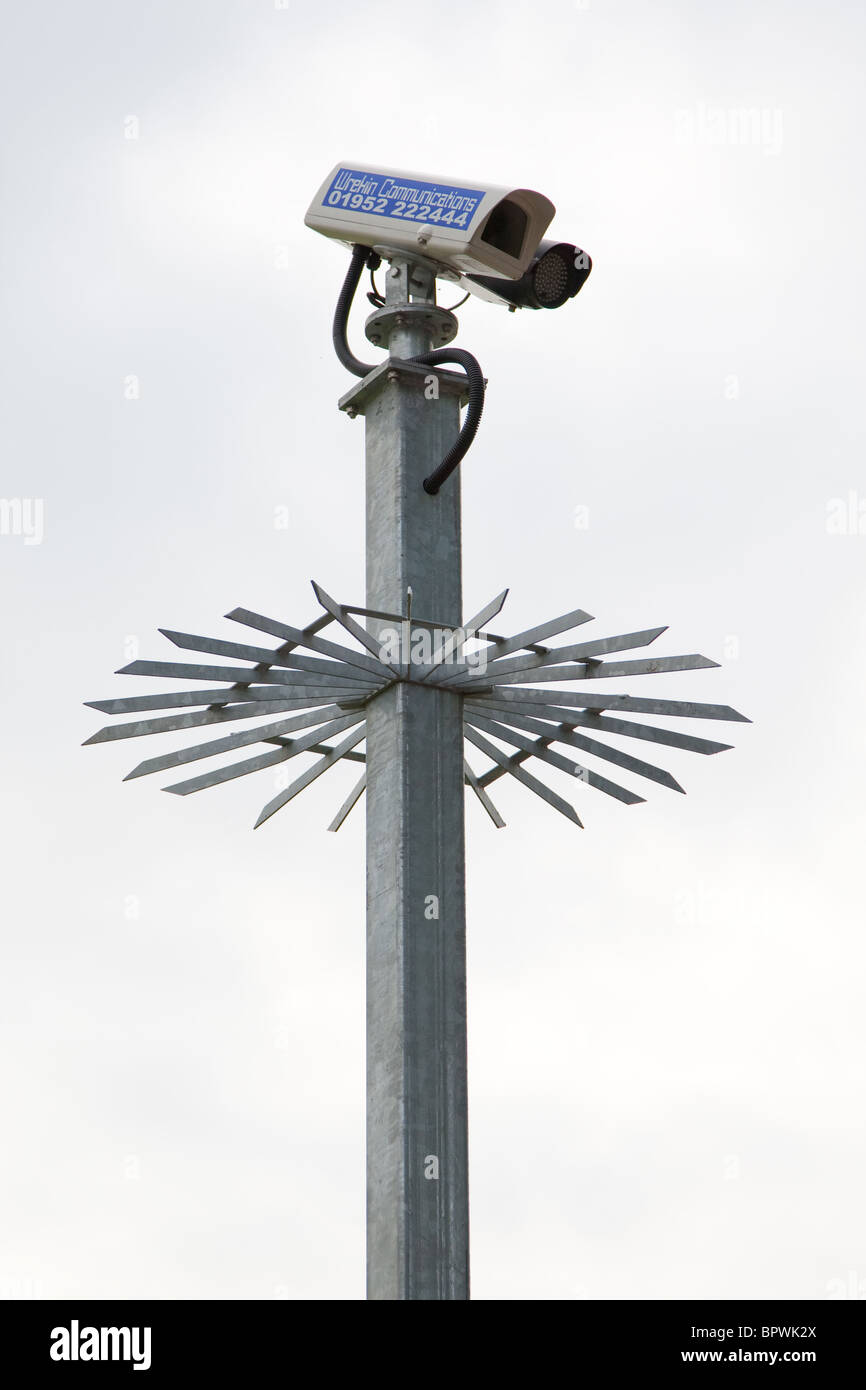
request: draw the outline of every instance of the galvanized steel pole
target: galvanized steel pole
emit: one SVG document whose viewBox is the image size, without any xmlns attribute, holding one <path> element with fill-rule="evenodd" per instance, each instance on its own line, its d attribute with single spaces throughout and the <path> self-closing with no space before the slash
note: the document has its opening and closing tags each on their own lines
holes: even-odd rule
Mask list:
<svg viewBox="0 0 866 1390">
<path fill-rule="evenodd" d="M 258 753 L 175 782 L 165 789 L 182 797 L 310 753 L 321 756 L 265 804 L 255 825 L 262 825 L 341 759 L 366 762 L 365 771 L 329 826 L 336 831 L 367 788 L 367 1290 L 369 1300 L 469 1299 L 469 1258 L 465 915 L 464 776 L 497 828 L 505 824 L 486 789 L 500 777 L 511 777 L 580 827 L 577 810 L 527 768 L 551 766 L 630 806 L 644 800 L 636 791 L 555 751 L 555 742 L 675 791 L 684 790 L 667 770 L 605 742 L 607 735 L 711 755 L 730 745 L 620 715 L 744 721 L 730 706 L 586 690 L 583 682 L 699 669 L 717 664 L 698 654 L 621 659 L 621 654 L 647 647 L 666 630 L 660 627 L 547 647 L 547 639 L 580 627 L 592 617 L 580 608 L 503 638 L 484 629 L 507 597 L 504 589 L 462 627 L 460 485 L 458 465 L 473 439 L 483 404 L 483 377 L 471 353 L 443 350 L 457 333 L 457 319 L 435 303 L 435 275 L 446 268 L 406 249 L 373 247 L 388 263 L 385 300 L 366 323 L 367 337 L 390 356 L 370 370 L 348 348 L 345 323 L 363 266 L 372 263 L 366 236 L 354 248 L 333 321 L 338 359 L 361 380 L 340 401 L 340 409 L 366 418 L 367 607 L 342 604 L 313 582 L 322 612 L 302 629 L 241 607 L 226 617 L 280 642 L 275 648 L 161 628 L 174 647 L 208 657 L 191 662 L 134 660 L 122 673 L 203 682 L 205 687 L 89 702 L 107 714 L 171 712 L 104 727 L 86 741 L 94 743 L 281 714 L 287 717 L 145 759 L 127 775 L 134 779 L 258 744 Z M 464 739 L 490 762 L 478 775 L 464 759 Z M 540 257 L 531 284 L 540 285 L 543 267 L 558 245 Z M 465 375 L 440 369 L 443 361 L 458 361 Z M 340 641 L 319 635 L 333 621 Z M 459 405 L 469 403 L 462 431 Z M 467 655 L 475 637 L 486 645 Z M 366 632 L 352 615 L 366 616 Z"/>
<path fill-rule="evenodd" d="M 369 1300 L 469 1298 L 463 723 L 461 695 L 410 680 L 393 685 L 369 704 L 367 715 L 367 1288 Z M 395 361 L 424 353 L 451 337 L 444 310 L 432 309 L 433 280 L 404 261 L 395 261 L 387 276 L 386 308 L 373 318 L 387 337 L 391 358 L 340 403 L 366 418 L 366 496 L 367 606 L 376 610 L 404 614 L 410 587 L 414 615 L 457 628 L 462 618 L 459 473 L 432 497 L 422 483 L 458 436 L 460 397 L 466 385 L 458 375 Z M 421 291 L 422 302 L 409 304 L 408 276 Z M 410 640 L 423 641 L 423 629 L 410 629 Z M 371 620 L 370 627 L 381 634 L 384 624 Z"/>
</svg>

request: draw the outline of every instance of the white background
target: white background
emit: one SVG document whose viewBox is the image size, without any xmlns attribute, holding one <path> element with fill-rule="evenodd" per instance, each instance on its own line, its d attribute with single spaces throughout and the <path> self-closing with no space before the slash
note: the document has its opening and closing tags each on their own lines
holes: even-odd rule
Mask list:
<svg viewBox="0 0 866 1390">
<path fill-rule="evenodd" d="M 714 758 L 664 754 L 689 799 L 646 783 L 647 805 L 629 808 L 577 787 L 582 832 L 516 785 L 495 784 L 505 831 L 468 804 L 471 1159 L 473 1296 L 482 1299 L 833 1297 L 866 1292 L 862 1194 L 864 639 L 863 286 L 863 15 L 852 3 L 524 3 L 316 5 L 245 0 L 4 6 L 3 497 L 43 499 L 44 539 L 1 535 L 3 660 L 0 1290 L 5 1296 L 355 1299 L 364 1297 L 363 810 L 334 838 L 324 829 L 357 773 L 340 766 L 254 834 L 251 825 L 276 788 L 271 771 L 186 800 L 121 776 L 167 740 L 79 747 L 106 720 L 81 702 L 160 687 L 110 674 L 135 656 L 173 658 L 157 626 L 245 639 L 221 614 L 240 604 L 302 626 L 316 615 L 311 576 L 345 602 L 363 602 L 363 428 L 335 410 L 350 381 L 331 352 L 330 321 L 347 254 L 302 226 L 308 200 L 339 158 L 540 188 L 558 204 L 553 232 L 590 250 L 595 269 L 580 297 L 559 313 L 514 314 L 474 301 L 460 311 L 461 344 L 477 354 L 490 381 L 482 430 L 463 465 L 466 610 L 511 585 L 499 629 L 510 632 L 582 605 L 600 636 L 669 622 L 654 652 L 705 652 L 722 670 L 647 679 L 635 693 L 731 702 L 755 724 L 687 726 L 738 746 Z M 373 357 L 358 309 L 351 332 L 356 352 Z"/>
</svg>

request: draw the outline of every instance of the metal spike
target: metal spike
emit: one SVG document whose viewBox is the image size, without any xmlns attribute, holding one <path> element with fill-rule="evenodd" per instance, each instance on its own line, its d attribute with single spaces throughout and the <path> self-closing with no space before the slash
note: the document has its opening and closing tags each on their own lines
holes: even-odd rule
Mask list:
<svg viewBox="0 0 866 1390">
<path fill-rule="evenodd" d="M 558 705 L 583 709 L 620 709 L 626 711 L 682 717 L 747 722 L 752 722 L 728 706 L 648 698 L 640 698 L 617 694 L 599 695 L 556 691 L 552 697 L 543 690 L 522 690 L 506 686 L 497 688 L 497 697 L 510 701 L 521 702 L 545 703 L 549 699 Z"/>
<path fill-rule="evenodd" d="M 364 721 L 361 715 L 349 715 L 323 726 L 319 726 L 310 734 L 293 742 L 289 745 L 202 775 L 184 782 L 164 788 L 168 792 L 184 796 L 272 766 L 311 749 L 313 745 L 322 740 Z"/>
<path fill-rule="evenodd" d="M 170 732 L 250 718 L 263 717 L 262 702 L 249 702 L 248 704 L 167 716 L 125 724 L 106 726 L 84 742 L 83 746 L 144 736 L 154 733 Z M 267 708 L 267 713 L 281 713 L 286 706 L 275 702 L 274 708 Z"/>
<path fill-rule="evenodd" d="M 340 828 L 365 790 L 366 786 L 366 768 L 365 771 L 340 808 L 332 822 L 327 827 L 328 831 L 336 833 Z M 347 752 L 344 756 L 348 759 L 352 755 Z"/>
<path fill-rule="evenodd" d="M 464 782 L 471 787 L 496 828 L 504 828 L 506 823 L 498 811 L 466 759 L 464 759 Z"/>
<path fill-rule="evenodd" d="M 464 710 L 469 713 L 482 713 L 495 711 L 495 717 L 502 722 L 566 745 L 574 747 L 683 794 L 684 789 L 669 772 L 591 738 L 577 734 L 573 729 L 561 724 L 552 729 L 541 720 L 513 712 L 513 707 L 497 704 L 492 700 L 483 705 L 467 702 Z M 502 775 L 501 769 L 494 769 L 489 776 L 489 782 Z"/>
<path fill-rule="evenodd" d="M 549 740 L 545 738 L 534 741 L 498 722 L 474 714 L 469 718 L 474 727 L 479 727 L 501 741 L 513 744 L 528 756 L 535 756 L 554 767 L 580 779 L 589 785 L 628 805 L 645 802 L 645 798 L 555 752 L 548 746 Z"/>
<path fill-rule="evenodd" d="M 552 705 L 539 703 L 522 705 L 520 709 L 537 718 L 574 727 L 587 727 L 596 732 L 617 734 L 708 755 L 729 750 L 732 746 L 672 730 L 604 716 L 600 714 L 586 713 Z M 474 697 L 476 703 L 480 703 L 487 707 L 487 697 Z"/>
<path fill-rule="evenodd" d="M 469 726 L 464 726 L 465 737 L 495 762 L 501 766 L 510 774 L 579 827 L 584 827 L 575 810 L 562 798 L 518 765 L 504 753 L 491 744 L 476 730 Z"/>
<path fill-rule="evenodd" d="M 478 666 L 467 665 L 463 671 L 455 674 L 455 684 L 462 686 L 469 679 L 495 679 L 502 675 L 515 671 L 532 670 L 567 662 L 598 658 L 611 653 L 649 645 L 668 629 L 663 626 L 603 639 L 599 638 L 554 649 L 546 649 L 501 661 L 491 658 L 485 661 L 486 652 L 476 653 L 474 659 Z"/>
<path fill-rule="evenodd" d="M 226 641 L 195 636 L 159 628 L 160 633 L 182 649 L 198 651 L 250 661 L 266 667 L 273 666 L 312 673 L 354 682 L 375 684 L 386 678 L 348 667 L 344 661 L 322 661 L 297 655 L 295 649 L 297 644 L 287 643 L 274 651 Z"/>
<path fill-rule="evenodd" d="M 425 680 L 439 667 L 448 662 L 452 654 L 456 652 L 484 626 L 486 622 L 500 611 L 504 604 L 509 591 L 505 589 L 485 606 L 464 625 L 451 631 L 435 651 L 428 666 L 419 665 L 415 670 L 415 679 L 420 682 Z"/>
<path fill-rule="evenodd" d="M 331 689 L 308 688 L 295 693 L 282 686 L 259 687 L 253 686 L 241 689 L 221 687 L 181 692 L 167 692 L 157 695 L 129 697 L 90 702 L 86 702 L 87 706 L 108 714 L 143 712 L 157 709 L 178 708 L 193 706 L 235 706 L 252 703 L 274 703 L 275 710 L 306 708 L 335 701 L 335 692 Z M 355 691 L 346 691 L 346 695 L 363 695 L 365 688 L 358 687 Z"/>
<path fill-rule="evenodd" d="M 307 673 L 285 669 L 225 667 L 193 664 L 138 660 L 119 670 L 114 674 L 142 675 L 180 679 L 205 680 L 223 680 L 228 683 L 243 684 L 272 684 L 284 686 L 312 687 L 342 689 L 356 688 L 367 683 L 352 677 L 350 673 L 338 676 Z"/>
<path fill-rule="evenodd" d="M 547 638 L 581 625 L 593 620 L 593 616 L 579 609 L 534 627 L 507 639 L 498 639 L 477 655 L 488 662 L 504 657 L 513 652 L 540 644 Z"/>
<path fill-rule="evenodd" d="M 351 749 L 366 736 L 366 725 L 359 731 L 352 734 L 316 764 L 305 772 L 287 789 L 279 793 L 264 807 L 255 824 L 255 829 L 261 825 L 314 780 L 336 763 Z"/>
<path fill-rule="evenodd" d="M 503 675 L 497 672 L 495 667 L 491 668 L 474 682 L 461 682 L 459 689 L 469 691 L 476 685 L 492 683 L 498 688 L 504 685 L 526 683 L 538 680 L 545 682 L 606 679 L 616 677 L 666 673 L 717 667 L 719 663 L 696 654 L 692 655 L 618 662 L 599 662 L 576 663 L 572 665 L 555 665 L 523 671 L 516 671 Z"/>
<path fill-rule="evenodd" d="M 387 667 L 380 661 L 336 643 L 310 635 L 311 629 L 300 630 L 242 608 L 238 608 L 225 615 L 229 619 L 268 633 L 327 656 L 331 656 L 375 675 L 389 677 L 394 674 L 391 668 Z M 332 622 L 332 614 L 326 613 L 327 620 Z"/>
<path fill-rule="evenodd" d="M 177 750 L 144 761 L 129 773 L 124 780 L 131 780 L 226 752 L 260 742 L 272 741 L 281 736 L 306 728 L 323 724 L 341 717 L 341 713 L 336 705 L 328 705 L 313 713 L 282 720 L 268 725 L 262 725 L 189 748 Z M 318 737 L 323 736 L 321 729 Z"/>
<path fill-rule="evenodd" d="M 317 599 L 328 612 L 363 646 L 383 665 L 387 667 L 393 675 L 399 676 L 399 670 L 381 656 L 379 643 L 363 628 L 315 581 L 311 581 Z"/>
</svg>

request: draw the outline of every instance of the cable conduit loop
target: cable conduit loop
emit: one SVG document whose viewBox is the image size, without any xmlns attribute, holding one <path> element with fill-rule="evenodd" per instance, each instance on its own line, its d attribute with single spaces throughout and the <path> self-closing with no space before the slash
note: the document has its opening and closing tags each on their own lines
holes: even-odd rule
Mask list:
<svg viewBox="0 0 866 1390">
<path fill-rule="evenodd" d="M 466 374 L 469 398 L 465 418 L 457 439 L 440 464 L 423 482 L 424 491 L 434 496 L 466 454 L 475 437 L 483 410 L 485 388 L 483 375 L 479 364 L 472 354 L 462 349 L 442 348 L 406 360 L 414 363 L 433 366 L 448 363 L 459 365 Z M 352 251 L 352 258 L 338 298 L 334 316 L 332 334 L 335 351 L 342 365 L 356 376 L 364 377 L 374 370 L 374 366 L 363 362 L 352 353 L 348 343 L 347 329 L 349 313 L 363 269 L 374 253 L 362 245 L 354 245 Z"/>
</svg>

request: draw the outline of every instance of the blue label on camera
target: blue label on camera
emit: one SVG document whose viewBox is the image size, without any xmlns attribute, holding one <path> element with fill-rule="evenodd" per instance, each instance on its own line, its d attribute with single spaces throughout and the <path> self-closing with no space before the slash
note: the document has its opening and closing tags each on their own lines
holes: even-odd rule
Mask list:
<svg viewBox="0 0 866 1390">
<path fill-rule="evenodd" d="M 469 226 L 484 197 L 483 190 L 419 181 L 408 176 L 375 174 L 359 170 L 340 168 L 322 201 L 322 207 L 353 213 L 361 213 L 465 229 Z"/>
</svg>

